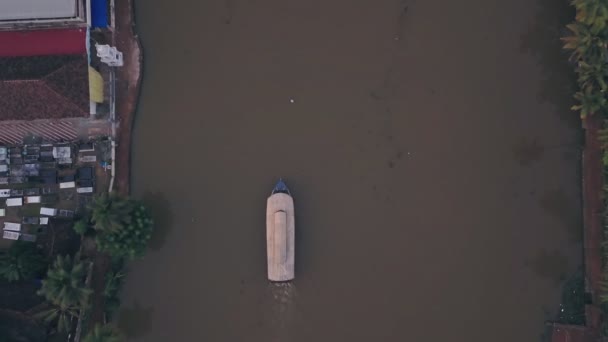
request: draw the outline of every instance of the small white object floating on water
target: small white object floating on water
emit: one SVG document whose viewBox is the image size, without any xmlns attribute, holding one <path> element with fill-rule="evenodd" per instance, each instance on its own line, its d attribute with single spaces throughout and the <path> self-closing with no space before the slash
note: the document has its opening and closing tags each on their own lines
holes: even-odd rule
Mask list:
<svg viewBox="0 0 608 342">
<path fill-rule="evenodd" d="M 289 190 L 283 181 L 279 180 L 267 201 L 266 226 L 267 224 L 267 249 L 268 271 L 268 280 L 276 282 L 282 282 L 294 280 L 295 238 L 294 205 L 292 197 Z"/>
</svg>

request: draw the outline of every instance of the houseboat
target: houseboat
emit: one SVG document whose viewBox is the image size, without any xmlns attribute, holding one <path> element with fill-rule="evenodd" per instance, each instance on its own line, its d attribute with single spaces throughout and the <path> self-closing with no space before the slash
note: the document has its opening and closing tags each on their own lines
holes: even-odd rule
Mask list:
<svg viewBox="0 0 608 342">
<path fill-rule="evenodd" d="M 294 204 L 291 194 L 287 186 L 283 180 L 279 180 L 275 186 L 267 200 L 266 226 L 267 245 L 268 279 L 274 282 L 286 282 L 294 279 L 295 239 Z"/>
</svg>

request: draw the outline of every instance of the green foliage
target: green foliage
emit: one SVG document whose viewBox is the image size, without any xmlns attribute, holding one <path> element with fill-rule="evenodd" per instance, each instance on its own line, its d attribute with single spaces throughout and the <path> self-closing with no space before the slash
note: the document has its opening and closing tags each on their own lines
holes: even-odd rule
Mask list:
<svg viewBox="0 0 608 342">
<path fill-rule="evenodd" d="M 81 219 L 77 221 L 76 221 L 74 225 L 73 226 L 73 230 L 78 234 L 82 236 L 84 235 L 88 232 L 89 228 L 89 222 L 85 219 Z"/>
<path fill-rule="evenodd" d="M 602 158 L 602 162 L 604 167 L 608 167 L 608 153 L 603 153 Z M 607 246 L 608 248 L 608 245 Z"/>
<path fill-rule="evenodd" d="M 130 223 L 133 202 L 114 193 L 110 194 L 105 193 L 98 196 L 94 201 L 90 207 L 91 213 L 91 221 L 93 222 L 95 230 L 107 232 L 120 230 L 123 226 Z"/>
<path fill-rule="evenodd" d="M 83 342 L 117 342 L 122 341 L 122 338 L 118 332 L 111 326 L 106 324 L 102 326 L 97 324 L 89 334 L 84 337 Z"/>
<path fill-rule="evenodd" d="M 572 32 L 571 36 L 562 38 L 564 49 L 573 50 L 570 59 L 576 63 L 575 71 L 578 75 L 579 91 L 574 95 L 579 104 L 572 107 L 573 110 L 580 111 L 581 117 L 601 112 L 605 113 L 608 106 L 605 93 L 608 89 L 608 0 L 573 0 L 572 3 L 577 12 L 575 22 L 566 26 Z"/>
<path fill-rule="evenodd" d="M 21 241 L 17 241 L 5 252 L 0 255 L 0 277 L 12 282 L 16 281 L 32 279 L 43 272 L 47 265 L 46 261 L 40 250 L 38 250 L 34 244 Z"/>
<path fill-rule="evenodd" d="M 81 307 L 87 305 L 89 296 L 93 291 L 85 286 L 85 280 L 87 272 L 84 262 L 74 260 L 69 256 L 59 256 L 54 262 L 52 266 L 47 273 L 47 278 L 42 281 L 42 286 L 38 294 L 44 296 L 48 301 L 61 308 Z"/>
<path fill-rule="evenodd" d="M 114 314 L 118 309 L 120 305 L 119 292 L 122 286 L 124 278 L 124 273 L 120 271 L 113 271 L 106 275 L 106 281 L 103 294 L 106 311 L 110 316 Z"/>
<path fill-rule="evenodd" d="M 601 289 L 600 299 L 601 303 L 606 304 L 608 304 L 608 282 L 606 281 L 602 281 L 600 284 L 600 291 Z"/>
<path fill-rule="evenodd" d="M 569 50 L 573 50 L 573 51 L 570 57 L 572 61 L 577 61 L 582 60 L 591 63 L 602 61 L 602 57 L 605 57 L 605 42 L 602 38 L 591 32 L 587 25 L 578 22 L 567 25 L 567 27 L 574 35 L 562 38 L 564 44 L 563 48 Z"/>
<path fill-rule="evenodd" d="M 583 89 L 588 89 L 592 90 L 596 93 L 603 94 L 608 88 L 607 82 L 608 76 L 608 63 L 596 63 L 590 64 L 586 62 L 579 62 L 578 75 L 578 81 L 580 85 Z"/>
<path fill-rule="evenodd" d="M 603 151 L 607 151 L 608 149 L 608 127 L 608 122 L 605 121 L 602 126 L 606 128 L 604 128 L 598 131 L 598 133 L 597 137 Z M 603 152 L 603 164 L 605 168 L 608 168 L 608 153 Z M 608 186 L 605 185 L 603 189 L 605 194 L 608 194 Z M 606 216 L 605 219 L 608 219 L 608 216 Z"/>
<path fill-rule="evenodd" d="M 35 315 L 35 317 L 42 320 L 48 324 L 55 324 L 58 331 L 61 332 L 66 332 L 70 330 L 72 320 L 78 317 L 78 308 L 74 306 L 69 306 L 53 305 L 48 309 L 43 311 Z"/>
<path fill-rule="evenodd" d="M 604 94 L 596 91 L 589 87 L 581 91 L 577 92 L 573 97 L 578 100 L 580 104 L 572 106 L 572 110 L 579 110 L 581 114 L 581 117 L 585 117 L 585 116 L 600 112 L 605 109 L 606 103 L 606 99 Z"/>
<path fill-rule="evenodd" d="M 573 0 L 572 5 L 577 9 L 576 20 L 588 26 L 593 33 L 598 34 L 602 33 L 603 31 L 607 29 L 608 17 L 608 1 L 604 0 Z"/>
<path fill-rule="evenodd" d="M 130 199 L 127 205 L 121 205 L 121 219 L 121 224 L 115 224 L 112 229 L 104 229 L 96 237 L 96 242 L 99 249 L 106 252 L 115 257 L 123 257 L 131 259 L 137 258 L 143 256 L 148 242 L 151 237 L 153 226 L 153 222 L 143 204 Z M 122 211 L 126 206 L 131 210 L 125 215 Z M 109 215 L 115 216 L 113 213 Z"/>
</svg>

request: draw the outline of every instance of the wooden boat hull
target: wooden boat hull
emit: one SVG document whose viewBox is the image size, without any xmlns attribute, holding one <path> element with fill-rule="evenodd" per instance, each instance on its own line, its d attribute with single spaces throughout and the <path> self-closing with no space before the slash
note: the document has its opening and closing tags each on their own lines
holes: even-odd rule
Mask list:
<svg viewBox="0 0 608 342">
<path fill-rule="evenodd" d="M 273 194 L 268 198 L 267 203 L 266 223 L 267 227 L 267 249 L 268 271 L 268 278 L 270 281 L 279 282 L 289 281 L 295 278 L 295 232 L 294 209 L 293 198 L 287 193 L 278 192 Z"/>
</svg>

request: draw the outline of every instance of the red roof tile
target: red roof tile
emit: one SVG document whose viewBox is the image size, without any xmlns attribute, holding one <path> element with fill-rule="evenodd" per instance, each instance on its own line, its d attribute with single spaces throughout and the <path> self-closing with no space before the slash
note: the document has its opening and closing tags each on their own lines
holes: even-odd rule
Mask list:
<svg viewBox="0 0 608 342">
<path fill-rule="evenodd" d="M 88 63 L 86 54 L 65 56 L 0 58 L 0 120 L 27 120 L 49 118 L 82 117 L 89 115 Z"/>
</svg>

